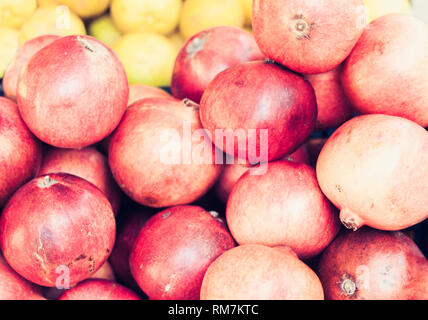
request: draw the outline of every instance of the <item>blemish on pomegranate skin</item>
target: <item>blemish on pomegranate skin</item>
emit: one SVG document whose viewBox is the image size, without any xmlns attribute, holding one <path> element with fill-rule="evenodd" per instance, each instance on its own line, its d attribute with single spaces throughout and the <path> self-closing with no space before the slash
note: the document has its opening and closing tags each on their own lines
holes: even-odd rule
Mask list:
<svg viewBox="0 0 428 320">
<path fill-rule="evenodd" d="M 48 175 L 46 175 L 41 181 L 39 184 L 39 187 L 43 189 L 45 189 L 51 187 L 51 186 L 56 184 L 59 183 L 59 182 L 53 179 Z"/>
<path fill-rule="evenodd" d="M 162 215 L 162 219 L 165 219 L 169 217 L 171 213 L 169 210 L 168 212 L 167 212 Z"/>
<path fill-rule="evenodd" d="M 197 37 L 194 38 L 189 44 L 186 49 L 186 52 L 189 57 L 192 57 L 203 49 L 209 38 L 209 34 L 207 33 L 203 33 Z"/>
<path fill-rule="evenodd" d="M 91 52 L 94 52 L 95 51 L 88 41 L 87 41 L 80 36 L 77 36 L 77 39 L 83 47 Z"/>
<path fill-rule="evenodd" d="M 167 284 L 164 289 L 164 292 L 168 292 L 170 289 L 171 288 L 171 284 Z"/>
</svg>

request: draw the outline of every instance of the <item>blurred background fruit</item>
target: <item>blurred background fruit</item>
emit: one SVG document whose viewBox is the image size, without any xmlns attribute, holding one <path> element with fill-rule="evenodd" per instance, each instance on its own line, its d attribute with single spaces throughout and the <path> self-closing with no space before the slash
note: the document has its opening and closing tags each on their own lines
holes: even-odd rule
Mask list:
<svg viewBox="0 0 428 320">
<path fill-rule="evenodd" d="M 244 9 L 245 19 L 245 25 L 247 26 L 251 26 L 252 18 L 252 0 L 241 0 Z"/>
<path fill-rule="evenodd" d="M 118 42 L 114 43 L 112 47 L 119 57 L 123 64 L 127 73 L 129 82 L 131 84 L 141 83 L 154 86 L 169 86 L 171 81 L 173 65 L 174 64 L 177 51 L 171 40 L 164 36 L 155 33 L 143 32 L 135 32 L 124 35 Z"/>
<path fill-rule="evenodd" d="M 381 16 L 392 13 L 404 13 L 409 14 L 411 10 L 410 1 L 408 0 L 363 0 L 368 10 L 369 20 L 370 22 L 376 19 Z M 427 2 L 426 0 L 422 1 Z"/>
<path fill-rule="evenodd" d="M 110 0 L 60 0 L 59 3 L 67 6 L 74 12 L 78 15 L 83 18 L 88 18 L 96 16 L 101 14 L 107 10 L 110 4 Z"/>
<path fill-rule="evenodd" d="M 182 0 L 113 0 L 111 6 L 111 14 L 116 24 L 122 32 L 145 31 L 157 32 L 163 34 L 168 34 L 175 30 L 178 23 L 182 4 Z"/>
<path fill-rule="evenodd" d="M 66 6 L 47 5 L 39 7 L 34 13 L 33 16 L 24 23 L 20 31 L 19 38 L 19 42 L 21 45 L 27 41 L 41 35 L 48 34 L 52 34 L 61 36 L 72 35 L 85 35 L 86 31 L 85 26 L 82 20 Z"/>
<path fill-rule="evenodd" d="M 18 48 L 18 40 L 19 32 L 15 29 L 4 27 L 0 27 L 0 78 L 2 77 L 7 67 L 14 57 Z"/>
<path fill-rule="evenodd" d="M 2 0 L 0 3 L 0 26 L 14 28 L 19 29 L 26 20 L 30 18 L 36 9 L 37 8 L 37 4 L 36 0 Z"/>
<path fill-rule="evenodd" d="M 114 23 L 110 15 L 104 15 L 96 19 L 91 22 L 88 29 L 90 35 L 98 39 L 106 44 L 110 46 L 120 38 L 122 34 L 121 32 Z"/>
<path fill-rule="evenodd" d="M 196 33 L 205 29 L 216 26 L 224 25 L 240 27 L 243 27 L 245 20 L 244 8 L 240 0 L 185 0 L 180 20 L 180 31 L 186 40 Z"/>
<path fill-rule="evenodd" d="M 428 1 L 426 0 L 412 0 L 412 14 L 417 17 L 428 23 Z"/>
</svg>

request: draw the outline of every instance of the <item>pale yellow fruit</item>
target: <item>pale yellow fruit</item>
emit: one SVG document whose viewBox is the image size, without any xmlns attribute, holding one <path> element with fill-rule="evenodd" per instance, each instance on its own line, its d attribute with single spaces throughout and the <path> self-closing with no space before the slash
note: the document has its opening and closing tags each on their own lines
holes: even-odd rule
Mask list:
<svg viewBox="0 0 428 320">
<path fill-rule="evenodd" d="M 0 26 L 12 28 L 19 29 L 27 19 L 29 19 L 36 9 L 37 8 L 37 4 L 36 0 L 0 0 Z"/>
<path fill-rule="evenodd" d="M 181 0 L 112 0 L 111 9 L 111 14 L 115 23 L 122 32 L 127 33 L 135 31 L 143 31 L 160 33 L 166 35 L 174 31 L 178 24 L 182 2 Z"/>
<path fill-rule="evenodd" d="M 107 10 L 110 4 L 110 0 L 60 0 L 60 3 L 66 5 L 74 12 L 79 16 L 83 18 L 88 18 L 100 15 Z"/>
<path fill-rule="evenodd" d="M 165 87 L 170 85 L 173 67 L 175 61 L 177 50 L 171 40 L 164 36 L 155 33 L 143 32 L 133 32 L 125 35 L 119 40 L 113 44 L 112 48 L 118 55 L 128 75 L 128 80 L 130 84 L 136 84 L 140 83 L 148 85 Z"/>
<path fill-rule="evenodd" d="M 176 48 L 178 53 L 185 43 L 186 42 L 181 33 L 177 32 L 176 32 L 172 34 L 167 38 L 169 38 Z"/>
<path fill-rule="evenodd" d="M 409 0 L 363 0 L 366 6 L 368 11 L 369 21 L 372 21 L 382 16 L 392 13 L 404 13 L 408 14 L 411 12 L 411 8 Z"/>
<path fill-rule="evenodd" d="M 12 28 L 0 27 L 0 78 L 2 78 L 7 67 L 14 57 L 18 49 L 19 45 L 18 40 L 19 32 Z"/>
<path fill-rule="evenodd" d="M 115 42 L 120 39 L 121 35 L 120 31 L 114 23 L 110 15 L 105 15 L 98 18 L 92 22 L 89 26 L 89 34 L 94 37 L 98 39 L 104 43 L 110 46 Z"/>
<path fill-rule="evenodd" d="M 60 0 L 38 0 L 38 5 L 41 6 L 52 5 L 56 5 L 60 4 Z"/>
<path fill-rule="evenodd" d="M 251 26 L 252 20 L 252 0 L 241 0 L 244 9 L 245 19 L 245 25 L 250 26 Z"/>
<path fill-rule="evenodd" d="M 180 20 L 180 31 L 186 40 L 195 34 L 205 29 L 217 26 L 223 25 L 241 27 L 244 25 L 245 19 L 244 11 L 241 0 L 186 0 L 184 3 L 182 13 Z"/>
<path fill-rule="evenodd" d="M 38 8 L 33 15 L 21 28 L 19 36 L 19 41 L 21 45 L 27 41 L 41 35 L 50 34 L 62 36 L 73 35 L 86 35 L 86 30 L 83 21 L 65 5 L 53 6 L 55 5 L 49 5 L 47 6 L 43 6 Z"/>
</svg>

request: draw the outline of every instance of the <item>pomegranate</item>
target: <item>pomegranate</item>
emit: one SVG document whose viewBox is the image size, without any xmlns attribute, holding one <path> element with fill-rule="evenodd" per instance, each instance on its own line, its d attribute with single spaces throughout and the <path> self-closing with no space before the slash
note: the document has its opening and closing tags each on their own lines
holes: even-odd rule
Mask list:
<svg viewBox="0 0 428 320">
<path fill-rule="evenodd" d="M 41 144 L 35 138 L 27 128 L 21 117 L 17 106 L 13 101 L 6 98 L 0 97 L 0 207 L 2 207 L 9 197 L 22 185 L 35 176 L 40 165 L 42 154 Z"/>
<path fill-rule="evenodd" d="M 365 31 L 347 60 L 342 77 L 343 86 L 351 102 L 360 114 L 375 114 L 379 113 L 403 117 L 412 120 L 424 127 L 428 127 L 428 62 L 428 25 L 414 17 L 404 14 L 393 14 L 379 18 L 372 22 Z"/>
<path fill-rule="evenodd" d="M 34 54 L 60 37 L 56 35 L 42 35 L 26 42 L 20 47 L 11 63 L 9 65 L 3 76 L 3 88 L 5 96 L 12 100 L 16 101 L 16 95 L 18 80 L 20 74 L 22 70 Z"/>
<path fill-rule="evenodd" d="M 305 164 L 288 161 L 278 161 L 270 163 L 266 173 L 260 171 L 265 169 L 261 167 L 246 173 L 236 182 L 229 196 L 226 213 L 227 223 L 234 238 L 239 244 L 260 244 L 270 246 L 289 246 L 302 260 L 314 257 L 327 247 L 339 231 L 340 223 L 334 208 L 320 190 L 316 178 L 315 169 Z"/>
<path fill-rule="evenodd" d="M 134 84 L 129 87 L 129 94 L 128 105 L 130 105 L 137 101 L 141 99 L 157 97 L 162 97 L 167 98 L 172 96 L 169 93 L 165 91 L 160 88 L 147 85 L 143 84 Z"/>
<path fill-rule="evenodd" d="M 146 208 L 140 207 L 141 208 L 133 209 L 128 212 L 121 213 L 121 218 L 118 223 L 116 242 L 110 257 L 109 260 L 118 278 L 126 285 L 131 288 L 138 288 L 138 285 L 132 275 L 129 265 L 129 258 L 132 247 L 142 227 L 153 213 L 152 210 Z"/>
<path fill-rule="evenodd" d="M 324 298 L 321 283 L 317 276 L 308 266 L 298 259 L 295 253 L 289 247 L 269 247 L 261 245 L 249 244 L 239 246 L 225 252 L 210 265 L 204 277 L 201 290 L 201 300 L 320 300 Z"/>
<path fill-rule="evenodd" d="M 341 83 L 342 65 L 330 71 L 320 74 L 306 75 L 305 77 L 312 85 L 315 91 L 316 95 L 318 110 L 318 115 L 316 129 L 320 130 L 324 130 L 337 127 L 349 119 L 353 116 L 354 111 L 344 91 Z"/>
<path fill-rule="evenodd" d="M 180 51 L 176 59 L 172 78 L 171 89 L 174 96 L 179 99 L 188 98 L 193 101 L 199 103 L 203 93 L 207 86 L 217 74 L 226 69 L 242 62 L 258 60 L 263 60 L 264 58 L 257 45 L 252 34 L 247 31 L 240 28 L 229 26 L 218 26 L 200 32 L 196 34 L 187 41 Z"/>
<path fill-rule="evenodd" d="M 0 246 L 6 260 L 14 270 L 29 281 L 46 287 L 64 286 L 73 285 L 92 276 L 104 263 L 108 257 L 113 247 L 115 235 L 115 221 L 110 203 L 100 190 L 82 178 L 66 174 L 59 173 L 37 177 L 19 189 L 8 202 L 3 211 L 0 221 Z"/>
<path fill-rule="evenodd" d="M 379 114 L 359 116 L 343 124 L 327 141 L 319 156 L 317 164 L 317 175 L 320 186 L 324 194 L 341 210 L 340 219 L 345 226 L 351 229 L 356 230 L 364 225 L 383 230 L 401 230 L 421 222 L 428 217 L 428 152 L 428 132 L 414 122 L 403 118 Z"/>
<path fill-rule="evenodd" d="M 361 35 L 366 24 L 366 13 L 363 0 L 325 0 L 321 1 L 307 0 L 253 0 L 253 32 L 258 45 L 263 53 L 269 58 L 297 72 L 307 74 L 322 73 L 333 69 L 342 63 L 348 56 Z"/>
<path fill-rule="evenodd" d="M 215 190 L 217 195 L 222 202 L 226 203 L 229 195 L 233 187 L 236 182 L 243 174 L 249 170 L 249 167 L 237 164 L 231 164 L 225 166 L 215 186 Z M 287 160 L 309 164 L 309 157 L 308 152 L 305 145 L 303 145 L 293 153 L 285 157 L 284 159 Z"/>
<path fill-rule="evenodd" d="M 209 213 L 199 206 L 177 206 L 163 210 L 154 216 L 144 225 L 135 241 L 130 257 L 131 272 L 142 290 L 153 300 L 186 300 L 199 299 L 202 280 L 208 266 L 223 252 L 235 246 L 235 244 L 224 223 L 214 212 Z"/>
<path fill-rule="evenodd" d="M 0 300 L 42 300 L 44 299 L 41 292 L 41 288 L 40 288 L 24 279 L 20 276 L 13 270 L 9 266 L 1 255 L 0 256 Z"/>
<path fill-rule="evenodd" d="M 66 291 L 58 300 L 139 300 L 141 299 L 136 293 L 129 289 L 113 281 L 102 279 L 89 279 L 79 284 L 75 287 L 71 289 Z"/>
<path fill-rule="evenodd" d="M 121 192 L 114 180 L 109 169 L 107 158 L 93 147 L 88 147 L 83 149 L 62 149 L 50 148 L 45 152 L 39 175 L 60 172 L 71 174 L 82 178 L 92 183 L 100 189 L 104 193 L 111 203 L 115 215 L 117 215 L 120 206 L 121 196 Z"/>
<path fill-rule="evenodd" d="M 227 153 L 246 160 L 251 164 L 277 160 L 295 151 L 307 139 L 314 129 L 317 113 L 317 108 L 315 94 L 311 85 L 300 76 L 289 71 L 269 61 L 246 62 L 232 67 L 218 74 L 208 86 L 203 95 L 200 107 L 202 124 L 209 132 L 216 146 Z"/>
<path fill-rule="evenodd" d="M 206 136 L 199 119 L 199 111 L 191 104 L 186 101 L 162 98 L 152 98 L 138 101 L 129 107 L 121 123 L 111 139 L 109 150 L 109 164 L 115 178 L 121 188 L 135 201 L 143 205 L 154 207 L 165 207 L 176 205 L 192 203 L 208 191 L 215 182 L 221 171 L 222 166 L 214 163 L 215 150 L 210 141 Z"/>
<path fill-rule="evenodd" d="M 86 36 L 68 36 L 59 39 L 37 52 L 23 69 L 18 82 L 17 98 L 20 111 L 25 122 L 33 133 L 41 140 L 56 147 L 69 148 L 82 148 L 98 142 L 109 135 L 119 123 L 127 106 L 129 90 L 126 74 L 123 67 L 118 58 L 110 48 L 94 38 Z"/>
<path fill-rule="evenodd" d="M 318 273 L 324 288 L 326 299 L 337 300 L 393 300 L 428 299 L 428 262 L 414 242 L 401 232 L 386 232 L 365 227 L 353 233 L 347 232 L 338 237 L 324 252 L 319 263 Z"/>
</svg>

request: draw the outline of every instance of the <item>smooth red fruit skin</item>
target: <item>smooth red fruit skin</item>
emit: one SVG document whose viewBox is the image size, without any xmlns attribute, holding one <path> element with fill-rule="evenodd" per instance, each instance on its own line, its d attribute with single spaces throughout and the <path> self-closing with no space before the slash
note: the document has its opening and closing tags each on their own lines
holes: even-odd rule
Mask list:
<svg viewBox="0 0 428 320">
<path fill-rule="evenodd" d="M 295 151 L 307 139 L 314 129 L 317 115 L 317 105 L 314 91 L 311 85 L 299 75 L 293 73 L 269 61 L 243 63 L 230 68 L 218 74 L 208 86 L 203 95 L 200 107 L 202 125 L 207 129 L 218 148 L 228 153 L 234 150 L 234 156 L 238 157 L 240 153 L 245 154 L 248 162 L 254 164 L 254 156 L 260 155 L 260 150 L 264 150 L 266 146 L 261 145 L 262 129 L 268 132 L 267 158 L 262 162 L 277 160 Z M 246 142 L 243 150 L 236 135 L 231 147 L 227 140 L 216 136 L 216 130 L 227 130 L 244 131 Z M 250 130 L 257 130 L 253 134 Z"/>
<path fill-rule="evenodd" d="M 233 164 L 229 165 L 225 165 L 220 176 L 217 181 L 215 186 L 215 190 L 217 195 L 223 203 L 226 203 L 233 186 L 243 174 L 249 170 L 249 167 L 237 164 Z M 305 145 L 303 145 L 292 154 L 285 157 L 284 156 L 284 160 L 288 160 L 297 162 L 302 163 L 310 164 L 308 152 Z"/>
<path fill-rule="evenodd" d="M 141 229 L 148 219 L 152 216 L 153 212 L 147 208 L 138 208 L 126 213 L 124 213 L 125 217 L 123 217 L 121 212 L 121 218 L 117 228 L 117 235 L 115 245 L 111 254 L 109 260 L 118 278 L 130 288 L 138 288 L 138 285 L 132 275 L 129 264 L 129 258 L 132 247 Z"/>
<path fill-rule="evenodd" d="M 324 130 L 337 127 L 352 117 L 354 111 L 343 89 L 341 81 L 342 70 L 343 66 L 341 64 L 340 66 L 330 71 L 321 74 L 305 75 L 305 77 L 312 85 L 315 91 L 318 109 L 318 115 L 316 127 L 317 130 Z"/>
<path fill-rule="evenodd" d="M 4 74 L 2 83 L 5 96 L 12 100 L 16 101 L 17 87 L 19 76 L 22 70 L 34 54 L 60 37 L 55 35 L 42 35 L 26 42 L 20 47 L 11 63 L 9 65 L 7 69 Z"/>
<path fill-rule="evenodd" d="M 0 208 L 4 205 L 8 198 L 22 185 L 35 176 L 42 160 L 42 148 L 40 143 L 31 133 L 26 126 L 21 117 L 17 106 L 13 101 L 6 98 L 0 97 Z"/>
<path fill-rule="evenodd" d="M 317 276 L 308 266 L 298 259 L 295 253 L 289 247 L 269 247 L 261 245 L 248 244 L 236 247 L 224 253 L 211 264 L 204 277 L 201 290 L 201 300 L 324 300 L 323 289 Z"/>
<path fill-rule="evenodd" d="M 349 54 L 361 35 L 366 24 L 366 11 L 362 0 L 325 0 L 321 1 L 305 0 L 253 0 L 253 34 L 262 52 L 269 58 L 297 72 L 307 74 L 322 73 L 333 69 L 342 63 Z"/>
<path fill-rule="evenodd" d="M 81 178 L 66 174 L 59 173 L 37 177 L 19 189 L 8 202 L 3 211 L 0 221 L 0 246 L 6 260 L 15 271 L 28 280 L 39 285 L 50 287 L 55 287 L 60 276 L 66 277 L 66 266 L 69 272 L 69 283 L 71 287 L 77 283 L 90 277 L 103 265 L 112 250 L 115 238 L 115 220 L 110 203 L 101 191 L 92 184 Z"/>
<path fill-rule="evenodd" d="M 351 102 L 360 114 L 375 114 L 379 113 L 403 117 L 412 120 L 424 127 L 428 127 L 428 25 L 422 21 L 409 15 L 401 14 L 392 14 L 377 19 L 370 24 L 361 37 L 346 62 L 342 78 L 344 89 Z"/>
<path fill-rule="evenodd" d="M 324 288 L 326 299 L 333 300 L 408 300 L 413 299 L 428 300 L 428 262 L 414 242 L 401 232 L 385 232 L 365 227 L 355 232 L 346 232 L 337 238 L 324 252 L 319 263 L 318 272 Z"/>
<path fill-rule="evenodd" d="M 44 300 L 40 288 L 33 284 L 29 282 L 20 276 L 9 266 L 0 254 L 0 300 Z"/>
<path fill-rule="evenodd" d="M 64 149 L 50 148 L 45 151 L 42 164 L 38 175 L 44 175 L 50 173 L 55 173 L 59 172 L 71 174 L 82 178 L 92 183 L 104 193 L 111 203 L 115 215 L 117 215 L 120 205 L 122 195 L 120 190 L 113 178 L 109 168 L 107 158 L 93 147 L 89 147 L 82 149 Z"/>
<path fill-rule="evenodd" d="M 113 281 L 102 279 L 89 279 L 79 284 L 75 287 L 71 289 L 66 291 L 58 300 L 142 300 L 136 293 L 129 289 Z"/>
<path fill-rule="evenodd" d="M 127 109 L 121 123 L 111 139 L 109 150 L 109 163 L 114 177 L 124 192 L 135 201 L 143 205 L 158 208 L 192 203 L 206 193 L 214 184 L 223 167 L 214 163 L 214 156 L 216 151 L 207 137 L 192 140 L 192 135 L 196 132 L 205 134 L 199 119 L 199 111 L 192 105 L 188 105 L 186 101 L 164 98 L 153 98 L 138 101 Z M 195 158 L 195 150 L 200 150 L 201 146 L 208 149 L 210 159 L 204 159 Z M 186 137 L 184 131 L 188 132 L 190 136 Z M 171 131 L 176 135 L 171 137 Z"/>
<path fill-rule="evenodd" d="M 320 190 L 316 179 L 315 170 L 311 167 L 305 164 L 287 161 L 270 162 L 266 172 L 262 172 L 265 168 L 258 168 L 244 174 L 233 187 L 227 202 L 226 217 L 228 226 L 235 240 L 240 244 L 258 244 L 270 246 L 289 246 L 302 259 L 307 259 L 315 256 L 325 249 L 334 238 L 339 230 L 340 223 L 335 209 Z"/>
<path fill-rule="evenodd" d="M 218 73 L 230 67 L 242 62 L 260 60 L 265 58 L 258 47 L 252 34 L 240 28 L 229 26 L 219 26 L 213 28 L 207 29 L 196 34 L 187 41 L 178 54 L 174 67 L 171 86 L 171 90 L 174 96 L 179 99 L 187 98 L 197 103 L 199 103 L 205 89 Z"/>
<path fill-rule="evenodd" d="M 347 228 L 355 230 L 365 225 L 382 230 L 392 231 L 401 230 L 412 226 L 428 218 L 428 132 L 414 122 L 403 118 L 380 114 L 359 116 L 348 121 L 333 133 L 324 146 L 319 156 L 316 169 L 318 181 L 323 192 L 335 206 L 341 210 L 340 219 Z"/>
<path fill-rule="evenodd" d="M 129 87 L 129 93 L 128 106 L 134 103 L 139 100 L 147 98 L 161 97 L 166 98 L 171 98 L 172 96 L 167 92 L 157 87 L 155 87 L 143 84 L 134 84 Z"/>
<path fill-rule="evenodd" d="M 67 36 L 53 42 L 36 53 L 30 60 L 20 75 L 17 92 L 17 98 L 20 111 L 25 122 L 32 132 L 41 140 L 55 147 L 68 148 L 82 148 L 100 141 L 111 133 L 119 123 L 127 106 L 129 90 L 126 74 L 121 63 L 112 50 L 96 39 L 88 36 Z"/>
<path fill-rule="evenodd" d="M 217 217 L 216 213 L 209 213 L 199 206 L 177 206 L 163 210 L 151 218 L 143 227 L 134 244 L 130 257 L 131 272 L 142 290 L 153 300 L 194 300 L 199 299 L 201 286 L 204 274 L 209 265 L 220 255 L 224 252 L 235 246 L 235 242 L 229 233 L 223 220 Z"/>
</svg>

